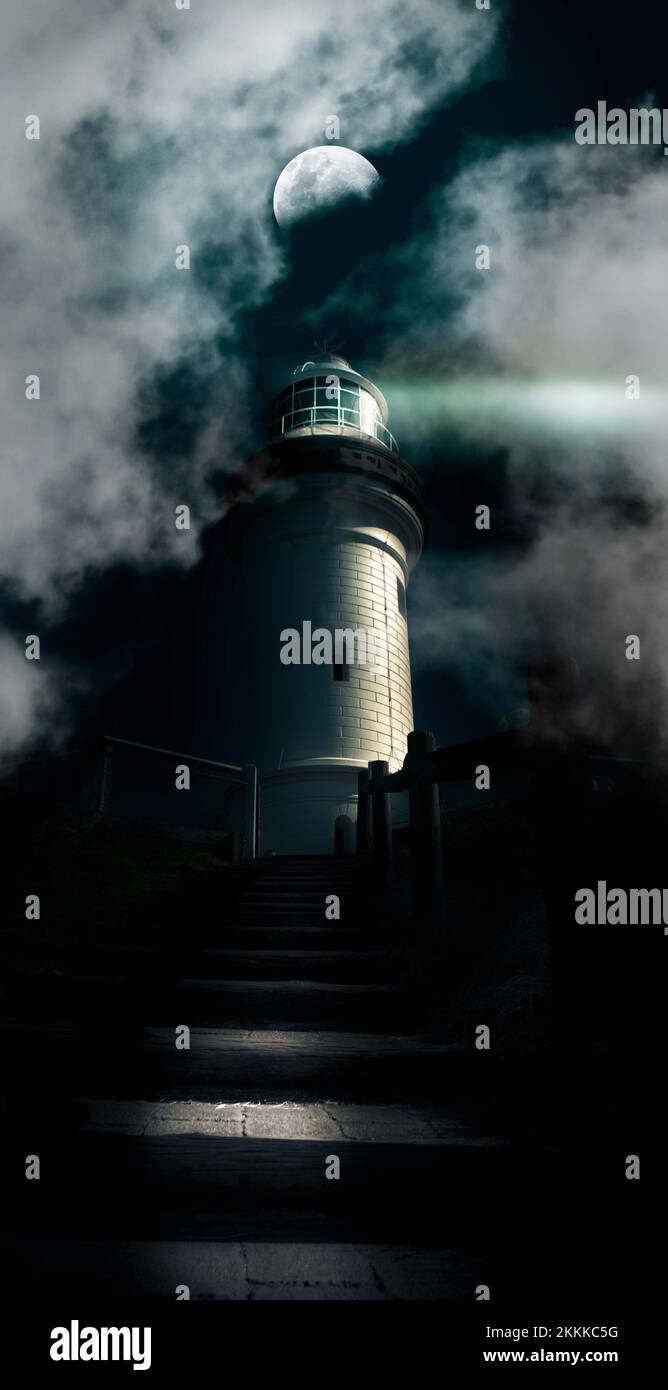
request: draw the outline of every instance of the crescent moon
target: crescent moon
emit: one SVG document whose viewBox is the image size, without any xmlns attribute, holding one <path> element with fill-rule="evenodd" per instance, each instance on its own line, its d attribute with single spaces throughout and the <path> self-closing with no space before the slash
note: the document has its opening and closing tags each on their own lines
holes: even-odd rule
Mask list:
<svg viewBox="0 0 668 1390">
<path fill-rule="evenodd" d="M 377 170 L 365 157 L 347 147 L 329 145 L 310 148 L 293 158 L 283 169 L 276 183 L 273 198 L 274 215 L 280 227 L 289 227 L 313 215 L 329 211 L 351 198 L 367 200 L 373 196 L 382 182 Z"/>
</svg>

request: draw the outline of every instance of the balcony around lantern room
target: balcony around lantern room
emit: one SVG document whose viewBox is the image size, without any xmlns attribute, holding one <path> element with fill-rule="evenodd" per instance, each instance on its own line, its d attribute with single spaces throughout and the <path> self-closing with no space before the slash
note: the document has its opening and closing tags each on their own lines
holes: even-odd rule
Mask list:
<svg viewBox="0 0 668 1390">
<path fill-rule="evenodd" d="M 270 440 L 308 435 L 336 435 L 379 443 L 390 452 L 398 454 L 399 450 L 395 438 L 384 424 L 376 401 L 368 391 L 352 382 L 342 382 L 340 388 L 328 385 L 325 377 L 305 381 L 301 379 L 280 393 L 273 403 L 269 423 Z"/>
</svg>

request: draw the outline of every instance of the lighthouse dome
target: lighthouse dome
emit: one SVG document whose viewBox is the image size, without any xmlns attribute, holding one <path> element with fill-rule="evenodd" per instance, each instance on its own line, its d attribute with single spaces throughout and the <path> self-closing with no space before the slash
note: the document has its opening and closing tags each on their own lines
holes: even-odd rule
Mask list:
<svg viewBox="0 0 668 1390">
<path fill-rule="evenodd" d="M 340 435 L 373 440 L 392 453 L 398 453 L 398 444 L 387 427 L 388 413 L 387 401 L 375 384 L 355 370 L 345 358 L 332 352 L 324 352 L 299 364 L 272 402 L 269 419 L 269 440 L 306 435 Z"/>
</svg>

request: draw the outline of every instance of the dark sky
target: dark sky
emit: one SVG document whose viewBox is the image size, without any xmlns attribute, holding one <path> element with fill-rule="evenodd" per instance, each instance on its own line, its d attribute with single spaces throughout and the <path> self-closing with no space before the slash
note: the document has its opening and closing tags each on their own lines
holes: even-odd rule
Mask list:
<svg viewBox="0 0 668 1390">
<path fill-rule="evenodd" d="M 375 285 L 371 315 L 339 290 L 367 259 L 400 247 L 416 232 L 433 191 L 452 177 L 477 138 L 512 143 L 572 128 L 575 110 L 604 97 L 609 105 L 625 106 L 651 92 L 657 105 L 665 104 L 666 6 L 641 0 L 631 8 L 600 0 L 516 0 L 501 7 L 504 17 L 497 75 L 431 115 L 415 139 L 373 159 L 384 181 L 380 195 L 361 211 L 347 211 L 309 223 L 283 239 L 289 271 L 266 302 L 241 310 L 242 348 L 256 388 L 258 434 L 248 439 L 249 454 L 261 440 L 261 409 L 276 386 L 313 348 L 314 337 L 328 336 L 358 369 L 370 372 L 387 357 L 392 321 L 384 316 L 380 288 Z M 203 560 L 189 572 L 165 568 L 144 574 L 126 564 L 91 576 L 66 613 L 49 630 L 49 641 L 71 676 L 71 698 L 80 710 L 80 727 L 234 761 L 238 755 L 237 702 L 240 674 L 233 634 L 239 599 L 214 525 L 205 536 Z M 464 555 L 472 543 L 469 515 L 481 497 L 492 504 L 499 522 L 489 542 L 491 549 L 518 551 L 525 542 L 525 523 L 508 494 L 504 437 L 486 447 L 451 440 L 444 458 L 442 440 L 412 434 L 405 417 L 399 442 L 403 454 L 419 468 L 424 480 L 432 556 Z M 451 742 L 494 729 L 509 712 L 501 693 L 495 708 L 476 680 L 466 680 L 444 660 L 436 670 L 417 666 L 414 675 L 415 725 L 434 730 L 439 742 Z M 186 454 L 204 428 L 213 397 L 194 360 L 165 371 L 138 434 L 141 450 L 168 466 L 171 453 Z M 212 244 L 193 272 L 210 288 L 225 271 Z M 7 604 L 18 631 L 30 631 L 31 606 Z M 518 687 L 508 680 L 510 704 Z M 419 338 L 419 303 L 413 337 Z M 324 300 L 339 297 L 323 314 Z M 447 317 L 441 331 L 447 344 Z"/>
</svg>

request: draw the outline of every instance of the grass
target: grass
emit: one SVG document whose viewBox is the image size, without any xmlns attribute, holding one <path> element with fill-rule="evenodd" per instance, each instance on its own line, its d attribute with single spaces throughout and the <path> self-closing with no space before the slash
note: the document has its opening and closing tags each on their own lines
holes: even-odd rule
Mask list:
<svg viewBox="0 0 668 1390">
<path fill-rule="evenodd" d="M 29 798 L 10 797 L 3 802 L 3 835 L 6 850 L 5 901 L 10 905 L 3 931 L 5 961 L 15 968 L 38 974 L 64 970 L 69 952 L 81 946 L 138 946 L 148 939 L 149 927 L 142 931 L 143 910 L 161 894 L 179 889 L 197 876 L 225 869 L 210 839 L 182 841 L 141 826 L 117 823 L 96 815 L 84 816 L 71 812 L 54 815 L 53 808 Z M 40 896 L 40 920 L 25 920 L 25 899 L 28 894 Z"/>
</svg>

